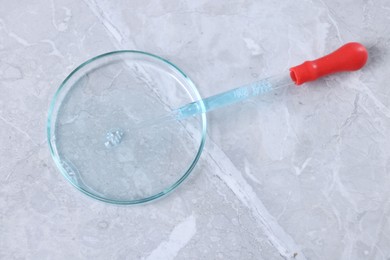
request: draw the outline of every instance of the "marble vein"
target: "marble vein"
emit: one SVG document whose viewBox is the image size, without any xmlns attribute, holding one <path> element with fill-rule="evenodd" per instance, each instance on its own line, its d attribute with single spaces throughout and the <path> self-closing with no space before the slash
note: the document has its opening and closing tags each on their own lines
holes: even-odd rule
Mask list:
<svg viewBox="0 0 390 260">
<path fill-rule="evenodd" d="M 180 250 L 188 244 L 188 243 L 196 233 L 196 219 L 194 215 L 191 215 L 185 219 L 174 227 L 174 228 L 170 234 L 168 240 L 160 243 L 158 247 L 154 249 L 151 253 L 145 260 L 174 260 Z"/>
<path fill-rule="evenodd" d="M 0 19 L 0 29 L 3 28 L 8 35 L 10 37 L 17 41 L 20 44 L 26 47 L 29 47 L 33 45 L 34 44 L 29 43 L 28 41 L 17 34 L 9 30 L 6 25 L 2 19 Z"/>
<path fill-rule="evenodd" d="M 299 247 L 288 233 L 285 232 L 283 228 L 279 225 L 277 221 L 268 211 L 262 202 L 258 197 L 251 186 L 246 182 L 241 173 L 228 158 L 225 154 L 213 141 L 209 139 L 209 148 L 206 152 L 207 159 L 213 161 L 219 170 L 214 172 L 232 191 L 243 204 L 250 209 L 258 224 L 268 238 L 271 243 L 285 259 L 306 259 Z"/>
<path fill-rule="evenodd" d="M 113 39 L 113 43 L 118 46 L 121 46 L 124 42 L 125 37 L 121 32 L 119 28 L 112 22 L 104 10 L 100 7 L 98 3 L 97 3 L 93 0 L 84 0 L 84 2 L 90 9 L 100 21 L 106 29 L 108 33 Z"/>
<path fill-rule="evenodd" d="M 22 134 L 30 140 L 34 145 L 38 146 L 39 145 L 36 141 L 35 142 L 32 138 L 28 133 L 11 122 L 3 117 L 3 116 L 0 115 L 0 120 L 4 121 L 3 122 L 11 127 L 17 131 Z"/>
</svg>

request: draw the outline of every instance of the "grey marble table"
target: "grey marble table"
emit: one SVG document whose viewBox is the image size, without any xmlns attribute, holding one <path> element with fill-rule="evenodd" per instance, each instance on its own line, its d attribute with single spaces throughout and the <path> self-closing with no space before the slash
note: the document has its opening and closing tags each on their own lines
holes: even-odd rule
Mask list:
<svg viewBox="0 0 390 260">
<path fill-rule="evenodd" d="M 221 1 L 134 0 L 130 1 L 64 0 L 12 1 L 0 0 L 0 259 L 315 259 L 390 259 L 390 86 L 390 2 L 385 0 L 273 1 Z M 46 142 L 45 121 L 50 100 L 61 82 L 78 64 L 95 55 L 118 49 L 136 49 L 158 54 L 176 63 L 194 80 L 203 96 L 208 96 L 269 75 L 285 71 L 291 66 L 326 53 L 349 41 L 360 41 L 368 47 L 370 55 L 369 63 L 363 70 L 350 74 L 335 75 L 305 86 L 291 89 L 210 114 L 207 146 L 200 161 L 189 180 L 169 196 L 148 205 L 129 207 L 109 205 L 86 197 L 65 181 L 52 162 Z"/>
</svg>

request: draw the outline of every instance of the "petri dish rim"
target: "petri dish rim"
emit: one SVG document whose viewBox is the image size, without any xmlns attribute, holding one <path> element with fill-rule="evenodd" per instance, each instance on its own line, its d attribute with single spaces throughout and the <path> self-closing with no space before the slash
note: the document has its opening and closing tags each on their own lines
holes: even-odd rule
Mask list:
<svg viewBox="0 0 390 260">
<path fill-rule="evenodd" d="M 46 126 L 47 134 L 47 140 L 49 147 L 51 156 L 60 172 L 70 184 L 83 193 L 94 199 L 108 203 L 120 205 L 133 205 L 147 203 L 162 197 L 170 193 L 180 185 L 190 174 L 199 160 L 205 144 L 207 127 L 206 109 L 199 92 L 192 80 L 177 66 L 171 62 L 161 57 L 151 53 L 135 50 L 118 50 L 98 55 L 84 62 L 77 67 L 65 78 L 56 91 L 51 101 L 49 108 Z M 156 194 L 141 199 L 129 200 L 116 200 L 103 197 L 88 191 L 77 185 L 69 179 L 56 154 L 51 140 L 52 126 L 52 119 L 55 107 L 58 102 L 56 102 L 59 95 L 64 87 L 72 77 L 76 73 L 83 68 L 93 62 L 111 55 L 125 54 L 130 53 L 144 55 L 161 61 L 166 65 L 175 70 L 184 78 L 186 84 L 185 88 L 190 88 L 198 100 L 202 111 L 201 118 L 202 125 L 201 132 L 201 138 L 198 150 L 192 162 L 182 176 L 177 181 L 167 188 Z"/>
</svg>

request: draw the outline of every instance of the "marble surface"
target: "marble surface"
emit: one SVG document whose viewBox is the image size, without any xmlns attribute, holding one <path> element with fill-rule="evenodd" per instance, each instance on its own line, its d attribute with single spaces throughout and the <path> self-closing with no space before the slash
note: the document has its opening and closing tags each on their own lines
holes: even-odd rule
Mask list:
<svg viewBox="0 0 390 260">
<path fill-rule="evenodd" d="M 385 0 L 251 1 L 206 1 L 152 1 L 64 0 L 12 1 L 0 0 L 0 259 L 273 259 L 390 259 L 390 90 L 388 83 L 390 72 L 390 2 Z M 155 53 L 177 63 L 194 81 L 204 97 L 266 76 L 287 71 L 290 66 L 326 53 L 349 41 L 360 41 L 368 46 L 370 57 L 367 66 L 359 72 L 332 76 L 309 85 L 276 93 L 221 111 L 212 112 L 209 117 L 208 141 L 200 162 L 187 182 L 169 196 L 150 204 L 130 207 L 109 205 L 87 197 L 72 187 L 59 173 L 51 159 L 45 138 L 45 121 L 50 100 L 62 80 L 80 63 L 98 54 L 118 49 L 136 49 Z"/>
</svg>

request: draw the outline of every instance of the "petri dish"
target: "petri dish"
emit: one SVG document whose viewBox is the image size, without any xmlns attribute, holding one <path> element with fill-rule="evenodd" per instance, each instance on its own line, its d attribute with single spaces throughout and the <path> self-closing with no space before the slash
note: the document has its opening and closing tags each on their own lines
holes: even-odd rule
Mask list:
<svg viewBox="0 0 390 260">
<path fill-rule="evenodd" d="M 191 80 L 177 66 L 162 58 L 146 52 L 124 50 L 112 52 L 100 55 L 85 62 L 75 69 L 63 82 L 55 94 L 50 106 L 47 124 L 47 136 L 51 155 L 61 173 L 71 184 L 84 193 L 98 200 L 116 204 L 136 204 L 148 202 L 166 195 L 180 185 L 192 171 L 200 156 L 205 142 L 207 122 L 205 112 L 182 120 L 153 120 L 168 114 L 182 105 L 201 100 L 200 94 Z M 142 122 L 154 122 L 146 125 Z"/>
</svg>

